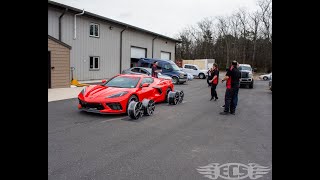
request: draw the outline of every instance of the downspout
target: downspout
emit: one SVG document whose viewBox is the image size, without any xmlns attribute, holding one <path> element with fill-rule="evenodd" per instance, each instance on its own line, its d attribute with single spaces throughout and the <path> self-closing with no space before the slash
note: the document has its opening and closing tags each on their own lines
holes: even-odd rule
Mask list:
<svg viewBox="0 0 320 180">
<path fill-rule="evenodd" d="M 122 71 L 122 41 L 123 37 L 122 39 L 123 35 L 123 32 L 129 27 L 127 26 L 126 25 L 125 29 L 122 30 L 120 34 L 120 75 Z"/>
<path fill-rule="evenodd" d="M 152 59 L 154 56 L 154 40 L 160 36 L 158 34 L 157 36 L 153 38 L 152 43 Z"/>
<path fill-rule="evenodd" d="M 68 8 L 66 8 L 64 12 L 59 16 L 59 39 L 61 42 L 61 35 L 62 37 L 61 33 L 62 35 L 61 30 L 61 20 L 64 15 L 68 10 Z"/>
<path fill-rule="evenodd" d="M 83 15 L 84 14 L 84 10 L 83 8 L 83 12 L 78 14 L 75 14 L 74 17 L 74 41 L 76 38 L 76 16 L 79 15 Z"/>
</svg>

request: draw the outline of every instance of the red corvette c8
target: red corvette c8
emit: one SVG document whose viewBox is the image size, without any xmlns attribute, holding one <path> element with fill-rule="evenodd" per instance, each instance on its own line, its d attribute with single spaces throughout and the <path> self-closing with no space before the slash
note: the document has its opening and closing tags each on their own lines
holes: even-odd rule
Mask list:
<svg viewBox="0 0 320 180">
<path fill-rule="evenodd" d="M 89 112 L 99 113 L 106 114 L 118 114 L 127 113 L 128 104 L 132 101 L 141 101 L 145 99 L 153 100 L 155 102 L 166 102 L 169 91 L 174 91 L 174 86 L 171 80 L 150 77 L 145 75 L 127 74 L 121 74 L 113 77 L 100 85 L 91 85 L 85 88 L 79 93 L 78 98 L 79 100 L 78 109 Z"/>
</svg>

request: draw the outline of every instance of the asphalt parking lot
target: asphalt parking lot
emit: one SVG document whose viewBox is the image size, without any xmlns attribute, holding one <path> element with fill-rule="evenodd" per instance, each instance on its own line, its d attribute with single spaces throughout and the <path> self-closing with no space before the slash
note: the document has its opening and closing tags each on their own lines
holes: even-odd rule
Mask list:
<svg viewBox="0 0 320 180">
<path fill-rule="evenodd" d="M 224 104 L 225 83 L 220 83 L 217 90 L 219 101 L 210 101 L 210 88 L 206 85 L 206 80 L 195 79 L 183 85 L 176 85 L 175 89 L 184 91 L 185 95 L 183 103 L 175 106 L 163 103 L 157 104 L 154 115 L 133 121 L 126 115 L 103 115 L 80 112 L 77 108 L 77 99 L 62 100 L 48 103 L 48 179 L 112 179 L 131 179 L 144 180 L 157 179 L 161 180 L 168 179 L 208 179 L 198 172 L 197 168 L 213 163 L 223 164 L 228 163 L 256 163 L 262 166 L 272 167 L 272 93 L 268 88 L 268 81 L 255 81 L 254 89 L 241 88 L 239 92 L 239 100 L 236 115 L 218 115 L 223 110 L 220 106 Z M 272 170 L 266 174 L 260 179 L 272 179 Z"/>
</svg>

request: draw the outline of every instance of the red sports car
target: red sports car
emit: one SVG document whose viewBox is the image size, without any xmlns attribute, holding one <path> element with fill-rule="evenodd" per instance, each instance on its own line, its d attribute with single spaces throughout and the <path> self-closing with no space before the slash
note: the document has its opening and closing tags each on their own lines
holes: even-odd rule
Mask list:
<svg viewBox="0 0 320 180">
<path fill-rule="evenodd" d="M 174 86 L 171 80 L 150 77 L 145 75 L 127 74 L 121 74 L 114 77 L 104 82 L 100 85 L 91 85 L 85 88 L 79 93 L 78 97 L 79 101 L 78 108 L 85 111 L 97 113 L 110 114 L 116 114 L 127 113 L 128 105 L 132 101 L 142 102 L 144 99 L 153 100 L 153 102 L 167 102 L 169 91 L 174 91 Z"/>
</svg>

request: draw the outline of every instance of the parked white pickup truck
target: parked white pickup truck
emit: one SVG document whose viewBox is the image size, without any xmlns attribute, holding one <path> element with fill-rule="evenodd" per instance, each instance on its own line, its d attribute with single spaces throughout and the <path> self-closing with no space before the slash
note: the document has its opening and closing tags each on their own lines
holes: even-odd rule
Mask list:
<svg viewBox="0 0 320 180">
<path fill-rule="evenodd" d="M 200 79 L 204 79 L 206 78 L 207 72 L 209 70 L 200 70 L 198 66 L 197 65 L 189 64 L 184 64 L 182 68 L 180 69 L 184 72 L 192 74 L 195 77 L 199 77 Z"/>
</svg>

